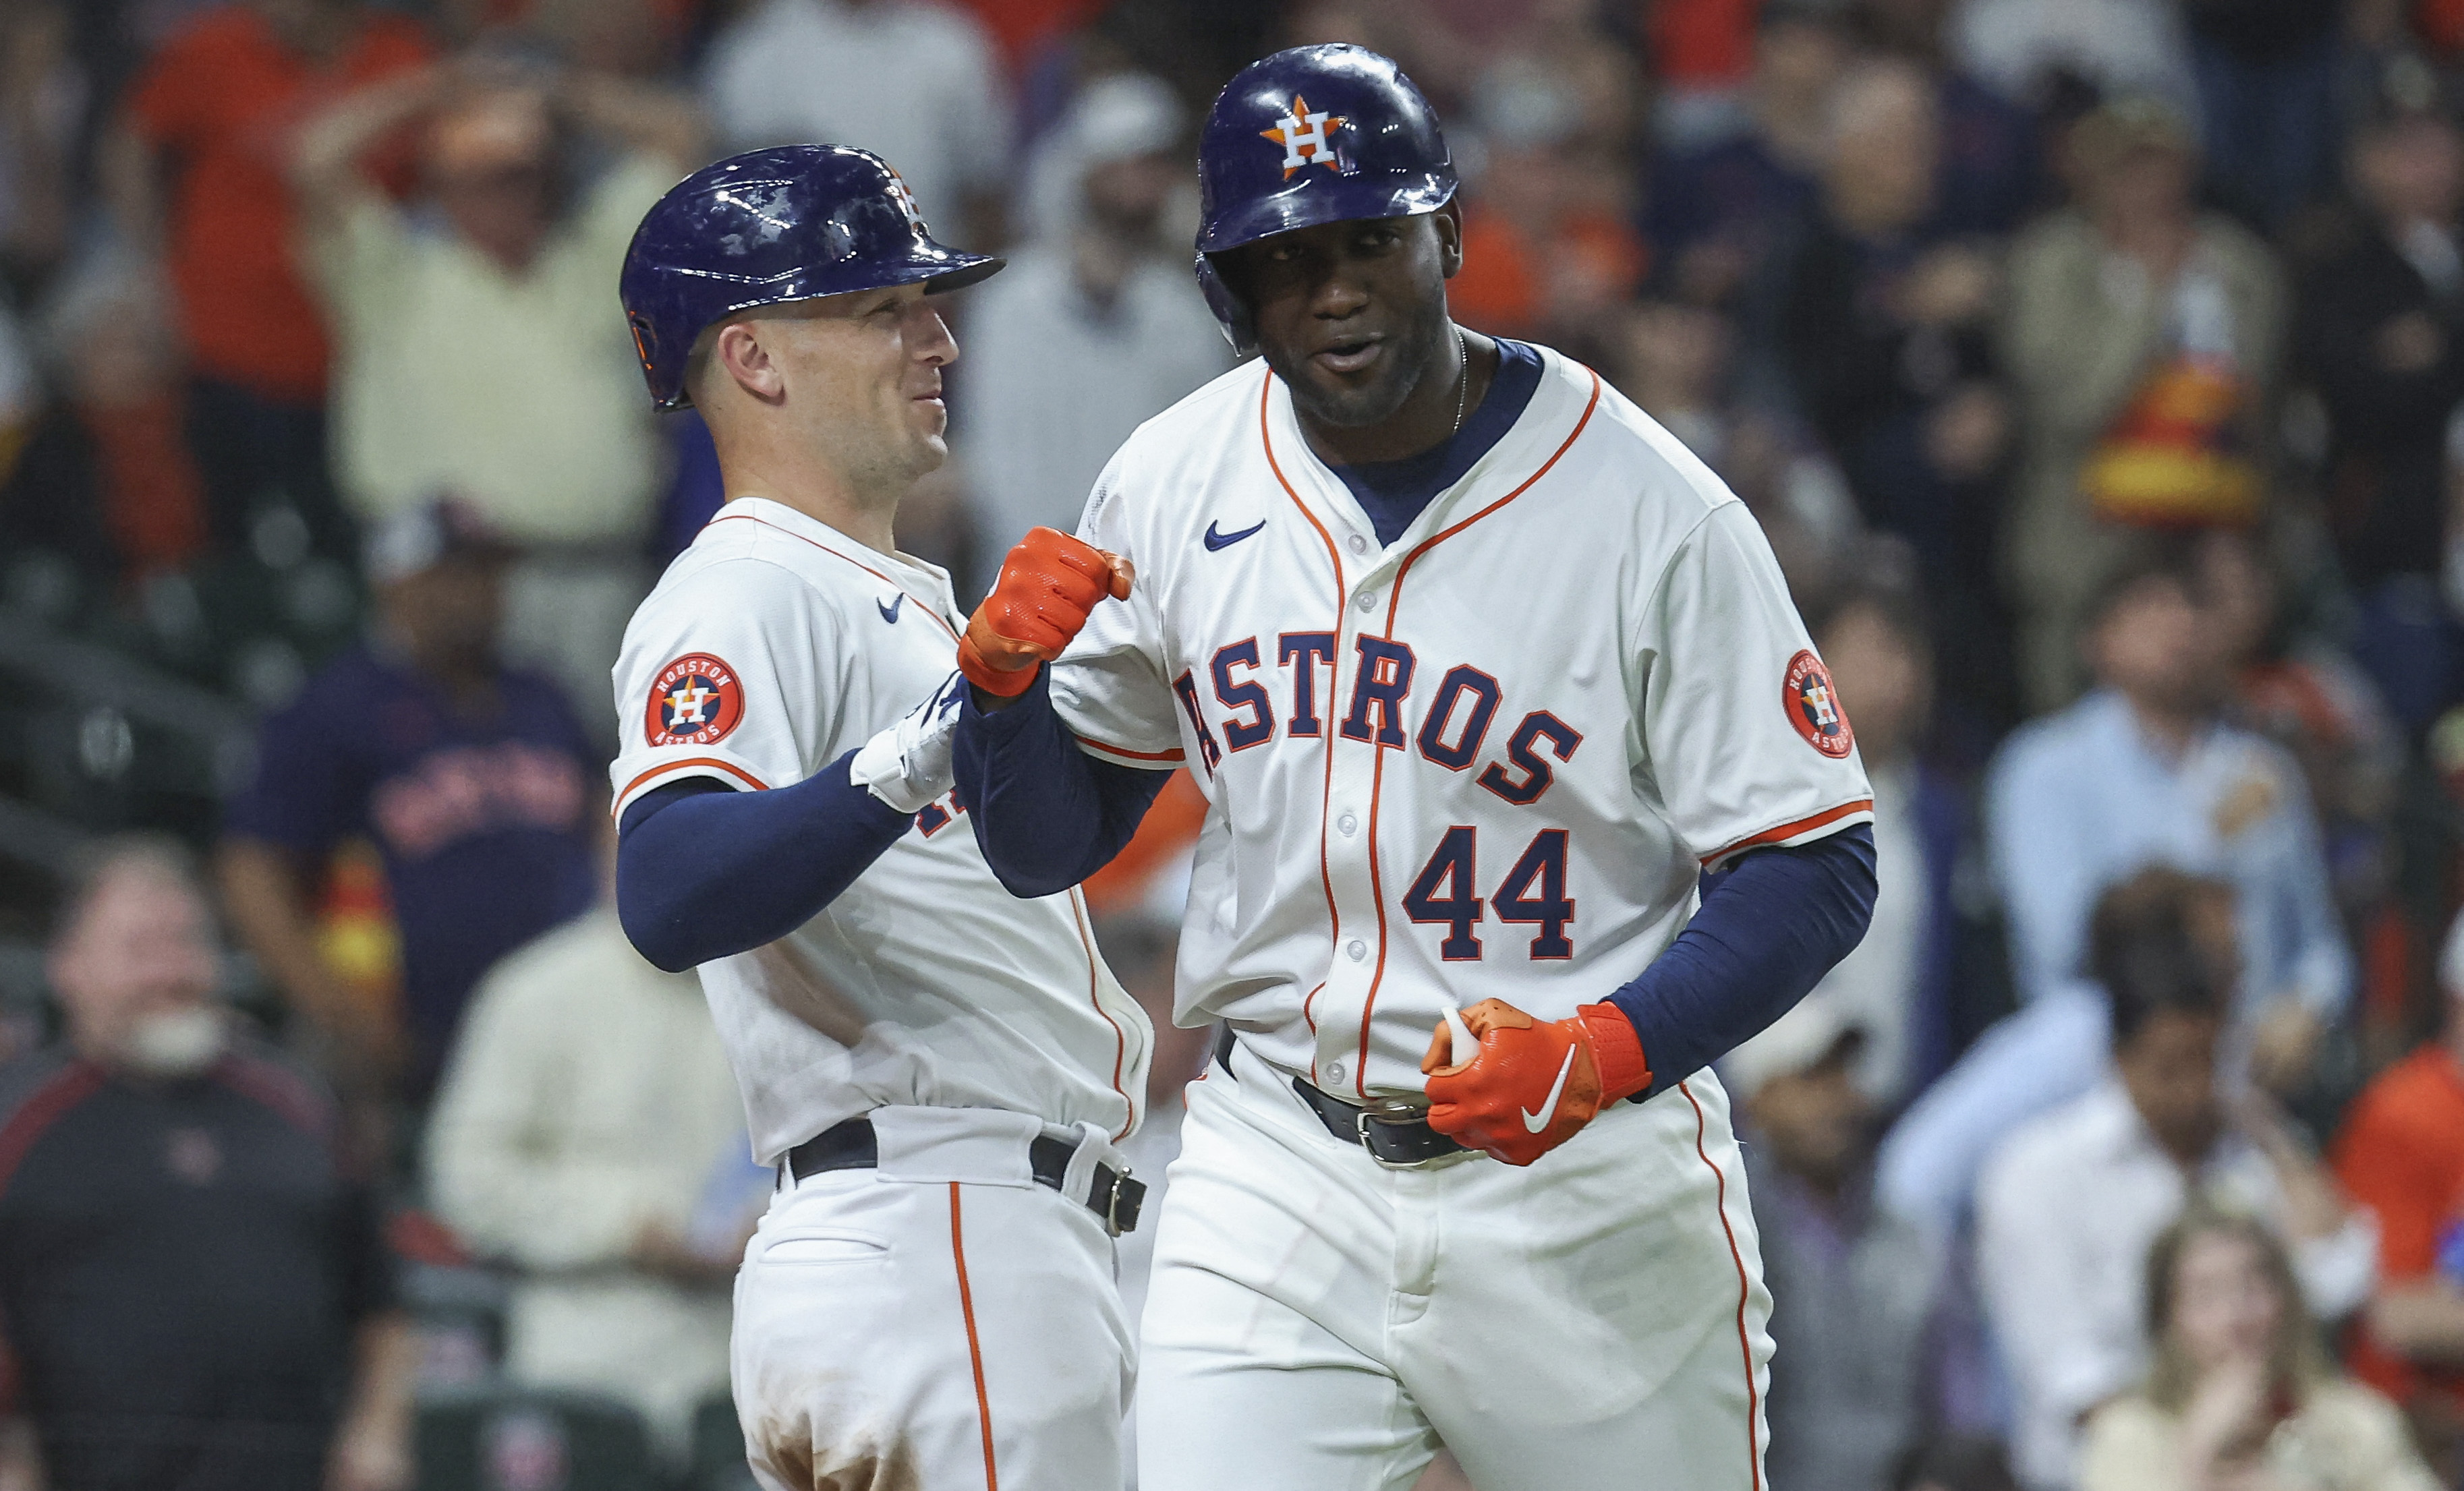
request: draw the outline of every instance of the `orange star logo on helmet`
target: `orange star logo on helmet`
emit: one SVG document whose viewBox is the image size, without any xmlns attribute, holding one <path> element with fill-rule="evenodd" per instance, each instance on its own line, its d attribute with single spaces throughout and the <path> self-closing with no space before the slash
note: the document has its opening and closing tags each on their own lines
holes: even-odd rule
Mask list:
<svg viewBox="0 0 2464 1491">
<path fill-rule="evenodd" d="M 890 171 L 890 195 L 910 224 L 920 230 L 925 228 L 920 209 L 903 177 L 892 167 Z"/>
<path fill-rule="evenodd" d="M 1284 175 L 1287 180 L 1312 161 L 1339 173 L 1342 168 L 1330 140 L 1330 132 L 1344 125 L 1348 121 L 1342 116 L 1311 111 L 1304 98 L 1295 94 L 1288 113 L 1277 120 L 1277 127 L 1259 131 L 1261 136 L 1285 147 Z"/>
</svg>

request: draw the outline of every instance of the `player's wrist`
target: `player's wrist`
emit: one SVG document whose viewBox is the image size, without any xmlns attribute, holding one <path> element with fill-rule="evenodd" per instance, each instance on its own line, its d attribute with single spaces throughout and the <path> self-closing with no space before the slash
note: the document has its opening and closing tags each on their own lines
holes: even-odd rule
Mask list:
<svg viewBox="0 0 2464 1491">
<path fill-rule="evenodd" d="M 1041 660 L 1031 658 L 1023 668 L 1006 669 L 997 666 L 977 644 L 972 629 L 961 638 L 957 651 L 958 668 L 971 686 L 1002 700 L 1014 700 L 1030 689 L 1042 668 Z"/>
<path fill-rule="evenodd" d="M 1589 1041 L 1602 1088 L 1601 1106 L 1626 1099 L 1647 1089 L 1654 1079 L 1639 1035 L 1628 1017 L 1614 1003 L 1603 1002 L 1579 1006 L 1575 1017 Z"/>
</svg>

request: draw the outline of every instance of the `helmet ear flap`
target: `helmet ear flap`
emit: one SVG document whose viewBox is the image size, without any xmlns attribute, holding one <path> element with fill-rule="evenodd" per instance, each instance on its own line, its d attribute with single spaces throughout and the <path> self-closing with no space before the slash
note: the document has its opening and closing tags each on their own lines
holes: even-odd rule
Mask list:
<svg viewBox="0 0 2464 1491">
<path fill-rule="evenodd" d="M 1249 309 L 1217 270 L 1205 252 L 1196 253 L 1195 271 L 1201 292 L 1237 356 L 1245 359 L 1258 353 L 1253 318 Z"/>
</svg>

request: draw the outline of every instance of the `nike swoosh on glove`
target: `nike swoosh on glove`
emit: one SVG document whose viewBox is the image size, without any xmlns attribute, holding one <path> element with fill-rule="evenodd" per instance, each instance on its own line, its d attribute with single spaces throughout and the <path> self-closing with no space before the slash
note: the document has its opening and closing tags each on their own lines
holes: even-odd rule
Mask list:
<svg viewBox="0 0 2464 1491">
<path fill-rule="evenodd" d="M 1478 1042 L 1478 1052 L 1462 1064 L 1452 1064 L 1453 1033 L 1441 1020 L 1421 1064 L 1431 1104 L 1426 1118 L 1432 1129 L 1510 1165 L 1528 1166 L 1573 1135 L 1604 1107 L 1648 1088 L 1652 1078 L 1637 1035 L 1627 1017 L 1608 1002 L 1586 1005 L 1566 1020 L 1540 1021 L 1503 1000 L 1488 998 L 1462 1013 L 1462 1020 Z"/>
<path fill-rule="evenodd" d="M 1086 623 L 1094 606 L 1107 597 L 1127 600 L 1134 575 L 1130 561 L 1050 528 L 1036 527 L 1010 551 L 995 586 L 972 616 L 958 647 L 958 666 L 970 683 L 997 696 L 1012 699 L 1031 687 L 1037 669 L 1059 655 Z"/>
</svg>

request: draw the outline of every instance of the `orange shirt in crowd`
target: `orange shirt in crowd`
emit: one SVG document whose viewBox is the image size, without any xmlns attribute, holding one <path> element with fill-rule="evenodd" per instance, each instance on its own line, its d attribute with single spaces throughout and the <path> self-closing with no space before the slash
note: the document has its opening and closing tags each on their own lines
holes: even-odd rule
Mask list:
<svg viewBox="0 0 2464 1491">
<path fill-rule="evenodd" d="M 2432 1043 L 2384 1072 L 2358 1098 L 2336 1146 L 2336 1174 L 2352 1198 L 2376 1212 L 2381 1227 L 2380 1269 L 2383 1282 L 2393 1283 L 2422 1279 L 2435 1271 L 2441 1233 L 2464 1218 L 2464 1067 L 2445 1043 Z M 2360 1377 L 2402 1403 L 2424 1392 L 2439 1392 L 2464 1408 L 2464 1371 L 2425 1371 L 2381 1349 L 2365 1329 L 2357 1333 L 2353 1366 Z"/>
<path fill-rule="evenodd" d="M 1659 74 L 1669 87 L 1706 88 L 1742 84 L 1751 73 L 1761 0 L 1661 0 L 1650 7 L 1645 21 L 1646 33 Z"/>
<path fill-rule="evenodd" d="M 1584 299 L 1602 296 L 1621 302 L 1638 293 L 1650 260 L 1647 247 L 1630 225 L 1603 213 L 1578 210 L 1555 225 L 1548 244 L 1538 246 L 1519 225 L 1474 203 L 1464 212 L 1463 267 L 1447 287 L 1448 312 L 1458 322 L 1484 333 L 1523 339 L 1543 332 L 1550 318 L 1552 283 L 1584 286 Z"/>
<path fill-rule="evenodd" d="M 2416 27 L 2423 38 L 2433 50 L 2451 56 L 2464 50 L 2464 0 L 2419 0 L 2415 12 Z"/>
<path fill-rule="evenodd" d="M 192 362 L 199 371 L 275 400 L 315 403 L 323 397 L 328 353 L 319 313 L 295 267 L 293 216 L 286 174 L 292 134 L 308 114 L 349 89 L 419 66 L 433 55 L 419 27 L 403 17 L 371 14 L 337 55 L 321 63 L 288 50 L 264 19 L 251 10 L 231 5 L 209 11 L 166 42 L 130 87 L 130 118 L 137 132 L 170 159 L 172 193 L 166 218 L 166 257 Z"/>
</svg>

